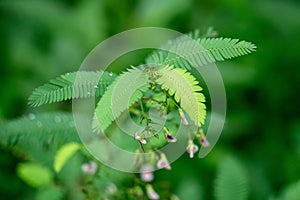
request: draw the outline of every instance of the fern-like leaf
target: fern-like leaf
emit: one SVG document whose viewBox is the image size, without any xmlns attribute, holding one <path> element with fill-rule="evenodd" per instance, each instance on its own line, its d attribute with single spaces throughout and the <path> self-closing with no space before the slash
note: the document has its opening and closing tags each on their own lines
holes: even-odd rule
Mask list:
<svg viewBox="0 0 300 200">
<path fill-rule="evenodd" d="M 6 148 L 11 148 L 17 155 L 23 156 L 29 159 L 43 162 L 49 164 L 52 168 L 53 159 L 57 150 L 66 143 L 71 142 L 80 142 L 80 140 L 75 127 L 72 115 L 71 113 L 57 112 L 53 112 L 51 113 L 29 114 L 28 116 L 8 122 L 1 128 L 0 133 L 0 145 Z"/>
<path fill-rule="evenodd" d="M 30 105 L 36 107 L 44 104 L 48 104 L 72 99 L 77 98 L 85 98 L 95 96 L 99 96 L 103 94 L 106 90 L 107 86 L 115 79 L 116 75 L 110 72 L 96 71 L 80 71 L 78 72 L 74 72 L 65 74 L 58 77 L 54 79 L 50 80 L 50 82 L 43 85 L 35 89 L 31 95 L 28 100 Z"/>
<path fill-rule="evenodd" d="M 120 116 L 120 114 L 124 111 L 134 103 L 138 101 L 143 95 L 143 92 L 148 89 L 148 79 L 145 73 L 142 69 L 138 68 L 133 68 L 117 77 L 116 79 L 109 87 L 98 103 L 95 112 L 95 119 L 93 125 L 93 127 L 96 132 L 103 131 L 116 119 Z"/>
<path fill-rule="evenodd" d="M 156 80 L 158 84 L 162 85 L 162 88 L 168 91 L 168 93 L 172 96 L 174 95 L 175 100 L 179 103 L 183 110 L 186 112 L 196 125 L 200 127 L 204 123 L 206 115 L 205 96 L 199 92 L 203 89 L 197 84 L 199 84 L 195 77 L 185 70 L 180 68 L 175 68 L 168 66 L 163 68 L 158 71 L 160 77 Z"/>
<path fill-rule="evenodd" d="M 245 41 L 241 41 L 237 39 L 223 38 L 198 38 L 194 40 L 186 36 L 182 36 L 170 42 L 166 45 L 161 48 L 165 50 L 158 50 L 145 59 L 147 64 L 170 65 L 186 69 L 191 69 L 193 65 L 202 66 L 206 64 L 233 58 L 245 55 L 255 51 L 256 47 L 254 44 Z M 189 59 L 192 63 L 188 62 Z"/>
<path fill-rule="evenodd" d="M 215 183 L 215 195 L 217 200 L 246 200 L 248 196 L 249 192 L 249 178 L 243 166 L 236 160 L 230 157 L 229 157 L 220 162 L 220 163 L 217 176 Z"/>
</svg>

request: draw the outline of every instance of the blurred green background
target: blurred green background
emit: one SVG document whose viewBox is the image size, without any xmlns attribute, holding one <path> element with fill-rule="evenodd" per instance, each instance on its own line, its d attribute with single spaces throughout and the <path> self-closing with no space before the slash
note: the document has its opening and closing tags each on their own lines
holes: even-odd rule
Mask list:
<svg viewBox="0 0 300 200">
<path fill-rule="evenodd" d="M 0 7 L 0 116 L 0 124 L 32 112 L 59 110 L 70 110 L 70 103 L 62 103 L 44 106 L 34 109 L 27 106 L 27 99 L 34 88 L 63 73 L 77 70 L 85 57 L 97 44 L 110 36 L 125 30 L 145 26 L 158 26 L 172 29 L 185 33 L 199 28 L 203 33 L 212 25 L 222 37 L 239 38 L 257 44 L 257 51 L 251 55 L 217 64 L 223 77 L 227 93 L 228 106 L 227 118 L 224 130 L 215 148 L 206 158 L 190 160 L 186 154 L 174 163 L 172 171 L 156 171 L 157 180 L 166 181 L 165 187 L 171 187 L 173 192 L 183 199 L 214 199 L 212 191 L 220 163 L 227 157 L 233 157 L 242 165 L 249 177 L 251 187 L 249 199 L 266 199 L 280 195 L 287 186 L 300 180 L 300 106 L 298 105 L 300 88 L 300 2 L 295 0 L 280 1 L 276 0 L 207 0 L 203 1 L 189 0 L 134 0 L 128 1 L 106 0 L 97 1 L 85 0 L 25 1 L 8 1 L 0 0 Z M 19 160 L 8 149 L 1 149 L 0 162 L 0 199 L 22 199 L 22 193 L 35 192 L 15 176 L 15 167 Z M 137 56 L 129 58 L 135 64 L 143 61 Z"/>
</svg>

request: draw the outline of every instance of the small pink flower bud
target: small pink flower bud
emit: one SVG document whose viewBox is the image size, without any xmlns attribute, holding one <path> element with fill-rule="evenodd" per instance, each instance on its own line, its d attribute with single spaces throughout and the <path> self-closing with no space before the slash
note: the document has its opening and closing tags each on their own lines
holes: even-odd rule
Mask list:
<svg viewBox="0 0 300 200">
<path fill-rule="evenodd" d="M 172 142 L 172 143 L 177 141 L 177 139 L 171 135 L 166 127 L 164 127 L 163 130 L 164 130 L 165 138 L 166 138 L 168 142 Z"/>
<path fill-rule="evenodd" d="M 189 140 L 189 143 L 186 149 L 189 154 L 189 157 L 192 158 L 194 157 L 195 152 L 197 152 L 199 148 L 198 147 L 198 146 L 194 144 L 192 140 Z"/>
<path fill-rule="evenodd" d="M 210 145 L 210 144 L 206 138 L 201 138 L 203 139 L 199 139 L 200 144 L 204 147 L 209 147 Z"/>
<path fill-rule="evenodd" d="M 147 144 L 147 143 L 146 139 L 142 139 L 139 141 L 143 144 Z"/>
<path fill-rule="evenodd" d="M 196 136 L 199 138 L 199 142 L 203 147 L 207 147 L 211 145 L 210 144 L 208 140 L 207 140 L 205 135 L 203 129 L 201 129 L 197 132 Z"/>
<path fill-rule="evenodd" d="M 147 184 L 146 186 L 146 190 L 148 198 L 151 200 L 159 200 L 160 198 L 160 197 L 155 191 L 152 186 L 153 185 Z"/>
<path fill-rule="evenodd" d="M 137 140 L 142 144 L 147 144 L 147 142 L 145 138 L 144 139 L 144 135 L 138 135 L 138 133 L 135 133 L 134 138 L 136 140 Z"/>
<path fill-rule="evenodd" d="M 96 172 L 98 167 L 96 163 L 92 161 L 91 162 L 82 164 L 81 168 L 84 173 L 89 174 L 95 174 Z"/>
<path fill-rule="evenodd" d="M 139 135 L 135 135 L 135 140 L 140 140 L 141 137 Z"/>
<path fill-rule="evenodd" d="M 149 164 L 146 164 L 142 166 L 140 170 L 141 175 L 140 173 L 141 180 L 143 180 L 145 182 L 150 182 L 154 179 L 153 170 L 154 170 L 153 166 Z"/>
<path fill-rule="evenodd" d="M 160 158 L 157 162 L 157 168 L 161 169 L 164 168 L 168 170 L 171 170 L 171 167 L 165 155 L 166 154 L 161 153 Z"/>
<path fill-rule="evenodd" d="M 188 125 L 188 122 L 182 109 L 178 108 L 180 109 L 178 109 L 181 121 L 184 125 Z"/>
</svg>

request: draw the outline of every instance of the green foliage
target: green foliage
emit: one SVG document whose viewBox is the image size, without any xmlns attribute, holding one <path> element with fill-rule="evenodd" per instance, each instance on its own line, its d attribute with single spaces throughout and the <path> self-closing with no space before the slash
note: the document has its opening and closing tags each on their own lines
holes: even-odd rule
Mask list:
<svg viewBox="0 0 300 200">
<path fill-rule="evenodd" d="M 50 185 L 50 186 L 42 188 L 38 191 L 35 197 L 36 200 L 59 200 L 63 199 L 64 193 L 63 189 L 56 186 L 54 186 Z"/>
<path fill-rule="evenodd" d="M 61 148 L 60 148 L 55 157 L 54 164 L 54 169 L 57 173 L 60 172 L 60 171 L 68 160 L 70 159 L 72 155 L 76 153 L 81 147 L 81 145 L 77 143 L 67 143 Z"/>
<path fill-rule="evenodd" d="M 172 1 L 134 1 L 130 3 L 123 1 L 16 1 L 4 0 L 0 2 L 1 24 L 0 38 L 1 50 L 1 68 L 0 79 L 1 83 L 0 112 L 0 133 L 7 122 L 23 115 L 28 109 L 26 105 L 29 92 L 41 82 L 64 72 L 76 70 L 88 52 L 97 44 L 108 36 L 132 27 L 158 26 L 186 32 L 197 26 L 203 34 L 209 24 L 215 26 L 220 35 L 228 37 L 237 37 L 257 43 L 262 48 L 255 55 L 236 60 L 236 62 L 225 62 L 217 64 L 227 90 L 228 109 L 225 128 L 222 133 L 221 139 L 207 158 L 199 160 L 188 160 L 184 156 L 173 163 L 174 167 L 168 172 L 161 170 L 155 173 L 155 186 L 158 192 L 166 192 L 168 186 L 177 194 L 178 184 L 183 184 L 182 193 L 188 194 L 195 184 L 201 185 L 193 199 L 213 199 L 211 181 L 215 174 L 216 167 L 225 153 L 230 151 L 234 154 L 238 154 L 250 165 L 246 166 L 250 172 L 253 183 L 250 200 L 264 200 L 273 193 L 278 194 L 280 188 L 285 188 L 290 181 L 299 179 L 300 159 L 299 153 L 300 147 L 299 95 L 300 87 L 300 62 L 299 49 L 300 39 L 299 0 L 285 1 L 234 1 L 230 0 L 214 1 L 192 1 L 188 0 Z M 26 187 L 17 180 L 12 170 L 20 157 L 14 157 L 15 153 L 6 149 L 0 152 L 0 189 L 1 199 L 33 199 L 35 191 Z M 71 187 L 76 191 L 68 190 L 64 199 L 76 199 L 80 187 Z M 130 64 L 142 62 L 142 56 L 131 56 L 128 60 Z M 50 107 L 55 110 L 65 109 L 65 104 L 55 104 Z M 73 178 L 73 182 L 81 182 L 82 179 L 74 178 L 78 173 L 69 172 L 68 176 Z M 116 72 L 124 66 L 123 62 L 113 66 Z M 50 131 L 43 127 L 45 135 L 57 134 Z M 48 157 L 43 149 L 41 153 L 46 161 Z M 191 178 L 195 179 L 195 183 L 185 183 Z M 117 184 L 118 188 L 128 186 L 124 184 Z M 107 199 L 128 199 L 122 196 L 118 198 Z M 66 187 L 56 180 L 56 184 Z M 78 167 L 71 164 L 70 169 Z M 35 137 L 26 137 L 31 141 Z M 123 179 L 129 183 L 129 177 Z M 32 147 L 29 144 L 25 150 Z M 45 107 L 40 109 L 50 109 Z M 74 194 L 73 198 L 69 194 Z"/>
<path fill-rule="evenodd" d="M 230 157 L 227 157 L 227 158 L 221 161 L 218 168 L 218 172 L 217 177 L 215 181 L 215 195 L 217 200 L 245 200 L 248 198 L 249 190 L 249 178 L 245 169 L 238 161 Z"/>
<path fill-rule="evenodd" d="M 29 98 L 29 104 L 35 107 L 45 104 L 80 98 L 101 97 L 96 106 L 93 124 L 93 128 L 97 133 L 107 131 L 111 140 L 125 150 L 137 151 L 140 144 L 143 150 L 152 151 L 167 144 L 167 136 L 161 133 L 150 139 L 145 140 L 144 135 L 155 134 L 153 126 L 156 122 L 149 118 L 148 112 L 152 106 L 156 105 L 161 114 L 168 117 L 169 121 L 164 126 L 168 127 L 170 131 L 176 132 L 178 123 L 177 108 L 181 119 L 185 118 L 183 110 L 196 126 L 202 126 L 205 121 L 206 113 L 205 98 L 197 80 L 187 69 L 191 69 L 193 63 L 201 66 L 205 64 L 248 54 L 255 50 L 255 46 L 251 43 L 225 38 L 201 38 L 195 34 L 191 37 L 196 38 L 196 42 L 205 48 L 199 49 L 183 37 L 178 38 L 165 46 L 169 50 L 179 49 L 181 57 L 171 53 L 158 50 L 147 59 L 147 63 L 155 64 L 142 67 L 134 67 L 119 75 L 103 71 L 89 72 L 82 71 L 65 74 L 36 89 Z M 3 138 L 2 145 L 13 149 L 27 159 L 41 162 L 46 166 L 53 167 L 58 177 L 71 181 L 65 173 L 70 166 L 73 171 L 80 171 L 80 160 L 76 161 L 76 167 L 72 166 L 73 156 L 81 147 L 77 136 L 72 117 L 62 113 L 31 115 L 14 123 L 8 123 L 1 134 Z M 233 182 L 226 175 L 230 174 L 227 161 L 220 168 L 219 176 L 216 182 L 216 195 L 219 200 L 225 200 L 232 196 L 237 199 L 245 199 L 247 195 L 247 178 L 241 166 L 237 163 L 230 163 L 238 172 Z M 52 172 L 47 179 L 46 168 L 34 166 L 36 174 L 24 167 L 18 168 L 19 176 L 31 185 L 37 187 L 47 184 L 52 181 Z M 140 120 L 140 124 L 146 125 L 145 129 L 134 136 L 135 140 L 115 128 L 119 125 L 113 121 L 119 119 L 126 123 L 128 115 L 120 115 L 129 109 L 135 121 Z M 57 188 L 49 188 L 39 191 L 37 198 L 46 199 L 51 196 L 58 199 L 62 197 L 64 191 Z M 86 197 L 93 196 L 93 188 L 87 188 L 90 192 L 86 193 Z M 45 183 L 38 182 L 37 175 L 45 179 Z M 152 162 L 156 162 L 158 158 L 153 157 Z M 210 37 L 212 33 L 207 33 L 206 37 Z M 24 142 L 19 138 L 26 138 Z M 185 59 L 191 60 L 191 64 Z M 115 126 L 111 126 L 112 122 Z M 62 170 L 64 166 L 66 170 Z"/>
<path fill-rule="evenodd" d="M 148 80 L 143 70 L 139 68 L 133 68 L 117 77 L 115 81 L 110 85 L 105 93 L 98 103 L 95 112 L 94 129 L 103 131 L 118 117 L 119 117 L 121 113 L 127 109 L 134 103 L 139 100 L 142 96 L 144 91 L 146 91 L 148 87 Z"/>
<path fill-rule="evenodd" d="M 298 200 L 300 196 L 300 181 L 297 182 L 289 185 L 282 191 L 282 192 L 280 196 L 275 200 Z"/>
<path fill-rule="evenodd" d="M 146 58 L 146 64 L 158 64 L 163 66 L 168 65 L 173 65 L 176 67 L 187 69 L 191 69 L 195 64 L 198 66 L 202 66 L 208 63 L 212 63 L 217 61 L 221 61 L 245 55 L 255 51 L 256 47 L 255 45 L 249 42 L 243 41 L 239 41 L 238 39 L 222 38 L 195 38 L 194 37 L 195 41 L 190 38 L 188 41 L 187 36 L 183 36 L 172 41 L 163 47 L 166 50 L 158 50 Z M 171 51 L 174 51 L 180 55 L 178 55 Z M 186 60 L 193 61 L 190 63 Z"/>
<path fill-rule="evenodd" d="M 175 68 L 168 66 L 163 68 L 158 71 L 160 77 L 157 79 L 157 83 L 161 84 L 163 89 L 167 90 L 172 97 L 174 94 L 174 99 L 179 103 L 182 108 L 189 116 L 197 126 L 201 126 L 204 122 L 206 114 L 205 98 L 203 94 L 201 93 L 202 89 L 198 84 L 199 84 L 195 77 L 185 70 L 180 68 Z"/>
<path fill-rule="evenodd" d="M 81 71 L 75 72 L 65 74 L 58 77 L 54 79 L 50 80 L 50 82 L 43 85 L 35 89 L 29 98 L 29 104 L 34 107 L 39 106 L 45 104 L 58 102 L 72 99 L 77 98 L 84 98 L 96 96 L 101 96 L 105 92 L 108 85 L 115 79 L 116 75 L 110 72 L 96 71 L 95 72 L 91 71 Z"/>
<path fill-rule="evenodd" d="M 17 167 L 17 173 L 20 178 L 29 185 L 33 187 L 37 187 L 38 188 L 46 185 L 50 183 L 52 180 L 53 175 L 51 171 L 46 167 L 40 164 L 31 162 L 27 162 L 29 163 L 20 163 Z"/>
<path fill-rule="evenodd" d="M 48 113 L 30 114 L 27 116 L 19 119 L 13 120 L 4 125 L 0 132 L 0 144 L 4 147 L 13 149 L 15 153 L 21 156 L 25 156 L 26 158 L 31 159 L 52 163 L 51 158 L 54 157 L 55 151 L 59 148 L 65 143 L 70 142 L 80 142 L 73 120 L 72 113 L 56 112 Z"/>
</svg>

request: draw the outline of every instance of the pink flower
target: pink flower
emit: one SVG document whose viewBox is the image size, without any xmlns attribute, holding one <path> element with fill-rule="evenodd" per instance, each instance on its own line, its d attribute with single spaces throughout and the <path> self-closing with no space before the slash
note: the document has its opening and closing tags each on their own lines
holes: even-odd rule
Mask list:
<svg viewBox="0 0 300 200">
<path fill-rule="evenodd" d="M 189 140 L 189 141 L 188 145 L 186 149 L 189 154 L 189 157 L 192 158 L 194 157 L 195 152 L 197 152 L 199 148 L 198 147 L 198 146 L 194 144 L 192 140 Z"/>
<path fill-rule="evenodd" d="M 157 168 L 161 169 L 164 168 L 168 170 L 171 170 L 171 167 L 165 155 L 166 154 L 161 153 L 160 158 L 157 162 Z"/>
<path fill-rule="evenodd" d="M 141 180 L 143 180 L 145 182 L 151 182 L 154 178 L 153 171 L 154 169 L 152 165 L 148 164 L 144 164 L 141 168 L 140 170 L 140 174 Z"/>
<path fill-rule="evenodd" d="M 148 198 L 152 200 L 159 200 L 160 198 L 160 197 L 155 191 L 152 186 L 153 185 L 147 184 L 146 186 L 146 190 Z"/>
<path fill-rule="evenodd" d="M 181 121 L 184 125 L 188 125 L 188 122 L 182 109 L 178 108 L 180 109 L 178 109 Z"/>
<path fill-rule="evenodd" d="M 167 140 L 167 141 L 172 143 L 177 141 L 177 139 L 171 135 L 166 127 L 163 128 L 165 136 L 165 137 Z"/>
<path fill-rule="evenodd" d="M 200 144 L 205 147 L 209 147 L 210 145 L 210 144 L 206 138 L 200 138 L 199 141 Z"/>
<path fill-rule="evenodd" d="M 198 130 L 198 131 L 196 135 L 199 139 L 199 143 L 204 147 L 206 147 L 210 146 L 210 144 L 208 140 L 207 140 L 205 135 L 203 129 L 202 129 Z"/>
<path fill-rule="evenodd" d="M 91 162 L 82 164 L 81 168 L 84 173 L 89 174 L 95 174 L 97 170 L 98 166 L 97 165 L 94 161 L 89 161 Z"/>
</svg>

